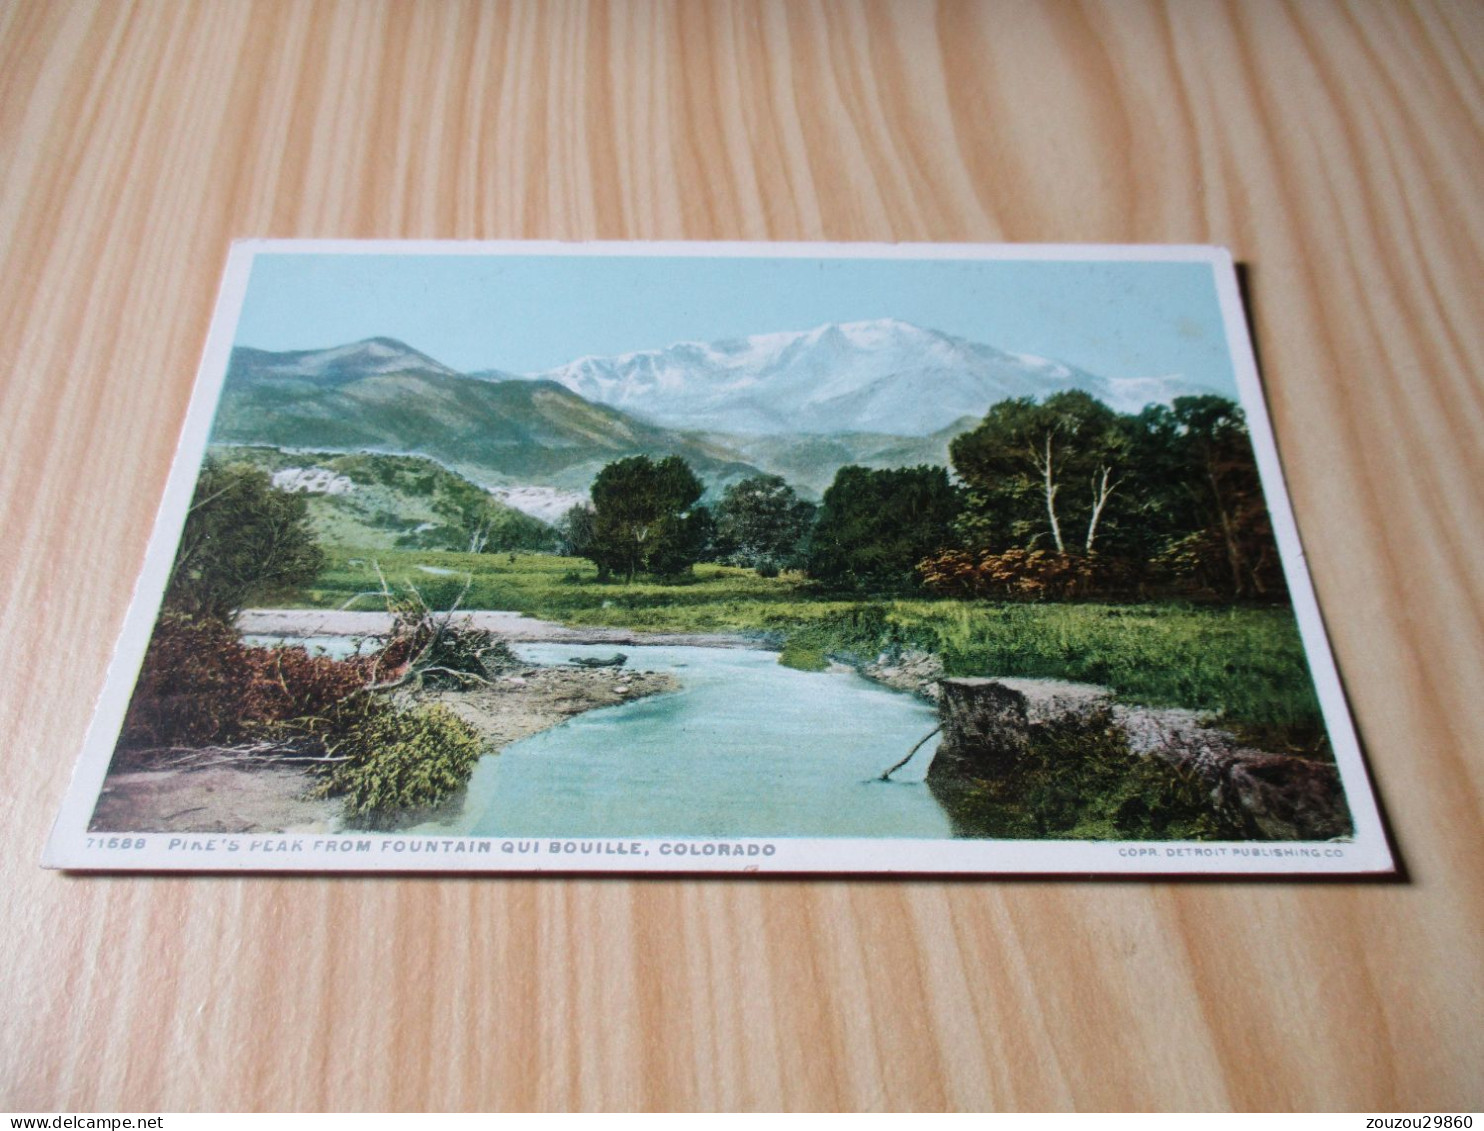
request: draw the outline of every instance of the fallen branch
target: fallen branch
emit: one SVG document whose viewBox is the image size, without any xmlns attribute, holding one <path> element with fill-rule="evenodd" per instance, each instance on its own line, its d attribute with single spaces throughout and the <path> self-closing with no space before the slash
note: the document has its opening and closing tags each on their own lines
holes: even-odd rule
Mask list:
<svg viewBox="0 0 1484 1131">
<path fill-rule="evenodd" d="M 419 675 L 425 675 L 431 673 L 438 673 L 450 676 L 458 680 L 476 683 L 488 687 L 494 687 L 494 682 L 476 674 L 442 666 L 429 666 L 421 669 Z"/>
<path fill-rule="evenodd" d="M 941 725 L 932 730 L 916 743 L 904 758 L 882 773 L 878 781 L 889 781 L 893 773 L 907 765 L 920 748 L 932 737 L 942 730 Z"/>
<path fill-rule="evenodd" d="M 171 747 L 164 751 L 169 757 L 147 760 L 146 766 L 157 769 L 202 769 L 226 766 L 239 767 L 255 767 L 273 765 L 331 765 L 352 760 L 348 757 L 294 753 L 295 747 L 277 743 L 260 742 L 236 747 L 212 746 L 196 748 L 188 747 Z"/>
<path fill-rule="evenodd" d="M 408 638 L 414 645 L 422 637 L 422 642 L 415 653 L 406 659 L 393 679 L 377 680 L 374 675 L 365 690 L 375 693 L 393 691 L 410 685 L 418 691 L 424 690 L 425 677 L 435 674 L 452 679 L 465 688 L 475 685 L 494 687 L 492 681 L 480 674 L 433 662 L 443 644 L 461 630 L 455 626 L 454 620 L 472 584 L 472 574 L 465 574 L 463 586 L 446 611 L 434 611 L 416 586 L 409 579 L 406 589 L 415 605 L 405 602 L 399 607 L 377 562 L 371 563 L 380 582 L 388 610 L 395 617 L 390 642 Z M 490 633 L 479 633 L 484 637 L 494 642 Z M 482 663 L 485 649 L 476 653 Z"/>
</svg>

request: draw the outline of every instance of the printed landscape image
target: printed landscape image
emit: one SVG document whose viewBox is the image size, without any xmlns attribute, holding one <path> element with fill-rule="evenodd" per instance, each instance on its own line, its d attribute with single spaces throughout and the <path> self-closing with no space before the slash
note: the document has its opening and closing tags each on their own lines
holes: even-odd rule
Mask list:
<svg viewBox="0 0 1484 1131">
<path fill-rule="evenodd" d="M 460 304 L 472 285 L 451 275 L 446 299 L 393 264 L 358 264 L 356 274 L 285 256 L 255 275 L 164 600 L 91 828 L 110 831 L 401 832 L 494 837 L 870 837 L 1125 840 L 1317 840 L 1347 837 L 1352 828 L 1287 591 L 1249 435 L 1210 296 L 1182 275 L 1192 313 L 1135 323 L 1102 275 L 1077 275 L 1065 311 L 1010 285 L 980 331 L 970 276 L 941 322 L 919 280 L 896 290 L 851 276 L 725 276 L 698 301 L 696 265 L 629 289 L 575 283 L 523 286 L 519 263 L 482 282 L 497 319 Z"/>
</svg>

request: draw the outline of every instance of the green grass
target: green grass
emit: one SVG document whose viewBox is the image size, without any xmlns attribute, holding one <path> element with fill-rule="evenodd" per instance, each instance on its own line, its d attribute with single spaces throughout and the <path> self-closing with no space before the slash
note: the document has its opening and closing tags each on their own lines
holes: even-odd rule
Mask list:
<svg viewBox="0 0 1484 1131">
<path fill-rule="evenodd" d="M 949 674 L 1051 677 L 1104 684 L 1129 703 L 1193 708 L 1224 720 L 1270 748 L 1319 751 L 1323 744 L 1319 709 L 1292 614 L 1287 608 L 1158 604 L 1002 604 L 944 599 L 854 600 L 817 595 L 795 574 L 767 580 L 746 569 L 703 564 L 686 583 L 597 583 L 595 567 L 583 560 L 546 555 L 341 550 L 327 547 L 329 564 L 312 589 L 285 598 L 288 605 L 338 607 L 355 594 L 378 589 L 374 559 L 395 588 L 414 583 L 431 606 L 446 606 L 472 575 L 463 607 L 511 610 L 572 625 L 624 627 L 653 631 L 750 633 L 784 649 L 783 660 L 797 667 L 818 669 L 831 654 L 871 658 L 882 651 L 917 648 L 941 653 Z M 352 608 L 377 609 L 376 598 L 360 598 Z M 457 571 L 454 575 L 428 574 L 418 566 Z"/>
<path fill-rule="evenodd" d="M 1285 608 L 1221 607 L 1162 604 L 1129 606 L 1064 604 L 987 606 L 959 604 L 934 610 L 933 624 L 948 673 L 1061 678 L 1110 686 L 1123 700 L 1157 706 L 1182 706 L 1218 714 L 1259 731 L 1280 732 L 1289 726 L 1305 732 L 1320 727 L 1319 708 L 1292 612 Z M 1308 736 L 1272 734 L 1267 738 L 1306 746 Z"/>
<path fill-rule="evenodd" d="M 528 553 L 469 554 L 449 552 L 344 549 L 326 547 L 328 565 L 312 588 L 285 597 L 289 606 L 338 607 L 354 594 L 378 589 L 375 562 L 394 588 L 414 584 L 431 606 L 442 607 L 456 598 L 467 576 L 473 578 L 462 605 L 467 608 L 512 610 L 573 625 L 627 627 L 656 631 L 701 632 L 770 631 L 775 612 L 783 614 L 777 625 L 791 624 L 793 616 L 830 608 L 849 608 L 850 601 L 822 602 L 811 599 L 798 578 L 761 579 L 751 570 L 715 565 L 696 566 L 694 578 L 678 583 L 598 583 L 595 567 L 583 559 Z M 352 608 L 377 609 L 375 598 L 361 598 Z M 454 571 L 447 575 L 431 574 L 421 567 Z"/>
</svg>

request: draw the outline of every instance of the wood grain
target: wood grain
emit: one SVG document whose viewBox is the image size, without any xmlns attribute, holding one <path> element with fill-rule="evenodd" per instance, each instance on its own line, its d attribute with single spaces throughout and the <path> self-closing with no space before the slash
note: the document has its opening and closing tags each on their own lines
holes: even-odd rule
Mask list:
<svg viewBox="0 0 1484 1131">
<path fill-rule="evenodd" d="M 0 29 L 0 732 L 6 779 L 0 798 L 0 1107 L 26 1110 L 340 1108 L 1318 1108 L 1454 1110 L 1484 1106 L 1484 755 L 1484 206 L 1484 7 L 1464 2 L 610 4 L 2 2 Z M 1268 394 L 1309 557 L 1363 738 L 1411 877 L 1407 884 L 924 883 L 80 877 L 41 872 L 35 861 L 69 776 L 145 548 L 231 237 L 260 236 L 1209 242 L 1229 244 L 1245 266 Z"/>
</svg>

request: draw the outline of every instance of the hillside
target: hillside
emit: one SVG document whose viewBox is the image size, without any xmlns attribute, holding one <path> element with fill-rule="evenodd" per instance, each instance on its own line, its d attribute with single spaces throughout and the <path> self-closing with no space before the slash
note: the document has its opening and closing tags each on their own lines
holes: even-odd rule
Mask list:
<svg viewBox="0 0 1484 1131">
<path fill-rule="evenodd" d="M 839 467 L 851 464 L 877 469 L 949 464 L 949 445 L 956 436 L 977 426 L 979 418 L 967 415 L 936 432 L 922 437 L 863 432 L 848 432 L 829 434 L 790 433 L 775 435 L 710 434 L 710 441 L 736 450 L 744 459 L 788 480 L 802 495 L 817 498 L 830 486 Z"/>
<path fill-rule="evenodd" d="M 273 473 L 280 489 L 305 491 L 312 525 L 321 543 L 374 550 L 399 548 L 467 551 L 482 546 L 485 551 L 552 548 L 555 534 L 550 526 L 495 499 L 488 492 L 425 457 L 380 454 L 286 451 L 276 448 L 215 445 L 209 454 L 224 462 L 247 462 Z"/>
<path fill-rule="evenodd" d="M 372 451 L 422 454 L 485 486 L 534 484 L 583 492 L 602 465 L 628 455 L 682 455 L 714 489 L 758 471 L 729 450 L 588 401 L 553 382 L 461 376 L 397 342 L 377 339 L 333 350 L 277 354 L 242 348 L 235 349 L 219 405 L 211 442 L 310 450 Z"/>
</svg>

